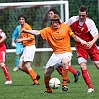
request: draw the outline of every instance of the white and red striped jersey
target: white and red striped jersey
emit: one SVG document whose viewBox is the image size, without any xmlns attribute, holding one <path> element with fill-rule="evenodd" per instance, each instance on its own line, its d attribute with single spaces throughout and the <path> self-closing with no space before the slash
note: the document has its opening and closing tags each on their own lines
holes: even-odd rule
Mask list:
<svg viewBox="0 0 99 99">
<path fill-rule="evenodd" d="M 86 20 L 84 22 L 80 22 L 79 20 L 79 16 L 75 16 L 71 17 L 67 22 L 64 23 L 70 26 L 73 30 L 76 35 L 82 39 L 88 42 L 89 41 L 91 41 L 95 35 L 96 36 L 98 33 L 98 31 L 95 24 L 93 20 L 87 17 L 86 16 Z M 79 42 L 76 42 L 76 44 L 79 44 Z"/>
<path fill-rule="evenodd" d="M 0 51 L 6 51 L 6 47 L 4 41 L 0 43 Z M 4 37 L 5 35 L 5 33 L 1 31 L 3 30 L 0 29 L 0 39 Z"/>
</svg>

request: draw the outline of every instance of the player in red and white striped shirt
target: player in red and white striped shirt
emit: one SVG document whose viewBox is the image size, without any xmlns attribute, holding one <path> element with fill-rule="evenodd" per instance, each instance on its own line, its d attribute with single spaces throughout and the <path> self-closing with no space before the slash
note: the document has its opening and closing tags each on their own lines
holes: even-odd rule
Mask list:
<svg viewBox="0 0 99 99">
<path fill-rule="evenodd" d="M 6 65 L 4 62 L 5 62 L 5 58 L 6 50 L 6 46 L 4 42 L 4 41 L 6 38 L 6 36 L 4 32 L 0 29 L 0 65 L 3 71 L 6 78 L 6 80 L 5 84 L 12 84 L 12 82 L 10 78 L 10 77 L 7 66 Z"/>
<path fill-rule="evenodd" d="M 93 20 L 87 17 L 88 12 L 88 8 L 86 6 L 82 5 L 79 9 L 79 14 L 78 16 L 74 16 L 72 17 L 66 22 L 64 23 L 66 24 L 70 26 L 71 26 L 71 27 L 77 36 L 86 41 L 87 43 L 87 45 L 82 45 L 80 42 L 76 42 L 75 40 L 76 53 L 77 51 L 78 62 L 80 65 L 82 73 L 82 76 L 84 80 L 88 86 L 88 93 L 90 93 L 94 91 L 94 89 L 91 82 L 89 72 L 88 74 L 88 70 L 86 64 L 86 63 L 88 59 L 88 55 L 89 55 L 91 59 L 94 63 L 96 66 L 98 70 L 99 68 L 99 50 L 97 49 L 96 42 L 99 36 L 98 31 Z"/>
</svg>

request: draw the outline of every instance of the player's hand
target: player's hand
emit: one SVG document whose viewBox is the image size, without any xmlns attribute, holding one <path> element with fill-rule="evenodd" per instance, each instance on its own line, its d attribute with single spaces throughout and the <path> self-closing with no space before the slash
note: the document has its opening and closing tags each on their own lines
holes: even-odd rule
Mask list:
<svg viewBox="0 0 99 99">
<path fill-rule="evenodd" d="M 15 47 L 16 47 L 16 43 L 14 42 L 12 42 L 12 46 Z"/>
<path fill-rule="evenodd" d="M 83 40 L 81 40 L 81 44 L 83 45 L 87 45 L 87 42 Z"/>
<path fill-rule="evenodd" d="M 87 42 L 86 48 L 87 47 L 89 49 L 93 46 L 93 42 Z"/>
</svg>

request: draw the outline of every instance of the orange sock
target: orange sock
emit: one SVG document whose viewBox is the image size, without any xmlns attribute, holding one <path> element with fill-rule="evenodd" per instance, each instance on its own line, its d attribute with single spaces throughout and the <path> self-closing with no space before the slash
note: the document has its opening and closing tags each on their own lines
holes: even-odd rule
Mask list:
<svg viewBox="0 0 99 99">
<path fill-rule="evenodd" d="M 35 84 L 38 84 L 37 78 L 36 80 L 37 75 L 34 71 L 33 69 L 29 71 L 29 73 L 31 77 Z"/>
<path fill-rule="evenodd" d="M 23 69 L 23 72 L 27 73 L 28 75 L 29 73 L 26 67 Z"/>
<path fill-rule="evenodd" d="M 62 69 L 62 75 L 63 79 L 62 86 L 66 86 L 67 85 L 68 73 L 68 69 L 64 69 L 66 68 Z"/>
<path fill-rule="evenodd" d="M 49 86 L 49 81 L 51 78 L 51 76 L 47 77 L 49 78 L 44 78 L 44 81 L 47 93 L 48 92 L 52 92 L 51 88 Z"/>
</svg>

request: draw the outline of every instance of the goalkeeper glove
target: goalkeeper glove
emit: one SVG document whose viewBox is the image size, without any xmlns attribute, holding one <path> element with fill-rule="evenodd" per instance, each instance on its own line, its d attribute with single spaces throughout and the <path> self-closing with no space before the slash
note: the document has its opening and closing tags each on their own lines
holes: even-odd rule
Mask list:
<svg viewBox="0 0 99 99">
<path fill-rule="evenodd" d="M 14 42 L 12 42 L 12 46 L 15 47 L 16 47 L 16 43 Z"/>
</svg>

